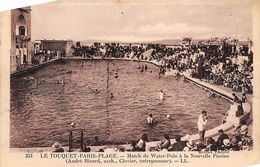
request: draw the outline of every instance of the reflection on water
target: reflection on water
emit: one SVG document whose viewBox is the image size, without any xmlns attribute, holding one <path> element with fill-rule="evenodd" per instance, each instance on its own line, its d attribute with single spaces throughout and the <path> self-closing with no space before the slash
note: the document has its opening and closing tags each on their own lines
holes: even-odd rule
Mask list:
<svg viewBox="0 0 260 167">
<path fill-rule="evenodd" d="M 81 61 L 71 61 L 66 64 L 62 63 L 53 64 L 30 75 L 31 78 L 20 77 L 12 78 L 11 87 L 11 147 L 26 147 L 49 146 L 55 141 L 59 141 L 64 145 L 68 145 L 68 136 L 71 122 L 75 122 L 76 126 L 74 130 L 74 141 L 80 141 L 80 129 L 84 129 L 84 139 L 88 144 L 96 135 L 104 142 L 116 144 L 129 142 L 131 140 L 137 140 L 143 133 L 147 133 L 150 140 L 159 140 L 164 133 L 169 133 L 171 138 L 177 135 L 193 134 L 197 132 L 196 120 L 202 110 L 208 111 L 210 118 L 208 122 L 208 128 L 216 126 L 221 123 L 221 114 L 228 110 L 229 106 L 229 102 L 220 98 L 208 98 L 206 91 L 201 89 L 190 83 L 185 83 L 172 77 L 157 79 L 156 75 L 159 71 L 156 66 L 148 64 L 148 69 L 143 76 L 138 68 L 142 63 L 122 61 L 93 61 L 84 61 L 83 66 Z M 155 127 L 151 127 L 146 124 L 146 118 L 150 112 L 154 115 L 158 123 Z M 162 104 L 158 99 L 158 93 L 162 88 L 166 93 L 166 99 Z M 64 76 L 65 78 L 65 85 L 59 84 Z M 38 85 L 35 85 L 33 78 L 37 78 Z M 167 114 L 171 115 L 169 120 L 165 119 Z M 113 93 L 114 98 L 110 99 L 110 93 Z M 109 71 L 106 70 L 109 63 Z M 115 77 L 118 72 L 118 78 Z"/>
</svg>

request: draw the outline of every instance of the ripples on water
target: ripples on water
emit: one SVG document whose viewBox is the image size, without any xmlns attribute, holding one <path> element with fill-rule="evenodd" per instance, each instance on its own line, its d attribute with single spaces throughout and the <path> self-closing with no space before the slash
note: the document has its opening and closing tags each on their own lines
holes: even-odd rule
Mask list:
<svg viewBox="0 0 260 167">
<path fill-rule="evenodd" d="M 229 102 L 221 98 L 208 98 L 206 91 L 190 83 L 185 83 L 181 80 L 177 80 L 173 77 L 169 77 L 158 79 L 155 77 L 159 70 L 155 65 L 148 64 L 148 71 L 141 75 L 138 66 L 143 63 L 120 61 L 110 61 L 109 66 L 110 73 L 107 91 L 107 61 L 96 61 L 84 61 L 84 67 L 81 66 L 82 61 L 71 61 L 67 64 L 57 63 L 39 70 L 30 75 L 43 81 L 40 85 L 35 86 L 33 81 L 26 80 L 21 77 L 12 78 L 11 87 L 11 147 L 28 147 L 51 146 L 55 141 L 59 141 L 64 145 L 68 145 L 68 137 L 71 121 L 76 123 L 73 140 L 78 143 L 80 139 L 80 129 L 84 129 L 84 138 L 87 144 L 93 140 L 94 136 L 98 136 L 103 142 L 116 144 L 129 142 L 131 140 L 137 140 L 143 133 L 147 133 L 150 140 L 159 140 L 164 133 L 169 133 L 171 138 L 177 135 L 193 134 L 197 132 L 197 119 L 202 110 L 208 111 L 209 115 L 208 128 L 215 127 L 221 123 L 221 114 L 228 110 L 229 106 Z M 158 122 L 157 126 L 151 127 L 146 124 L 146 119 L 149 113 L 153 114 Z M 158 99 L 158 93 L 162 88 L 167 95 L 166 99 L 162 104 Z M 57 84 L 63 76 L 67 80 L 65 85 Z M 115 99 L 110 99 L 110 93 L 114 93 Z M 166 120 L 167 113 L 171 115 L 170 120 Z M 66 70 L 72 70 L 72 73 L 66 73 Z M 118 67 L 118 77 L 115 78 Z M 98 93 L 93 92 L 98 89 Z"/>
</svg>

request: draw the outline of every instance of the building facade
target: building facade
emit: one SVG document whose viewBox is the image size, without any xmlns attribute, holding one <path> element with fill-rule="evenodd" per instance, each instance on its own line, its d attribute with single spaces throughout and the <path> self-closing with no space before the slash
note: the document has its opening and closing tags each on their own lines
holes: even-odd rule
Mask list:
<svg viewBox="0 0 260 167">
<path fill-rule="evenodd" d="M 73 41 L 71 40 L 39 40 L 40 44 L 40 50 L 48 52 L 54 52 L 52 51 L 58 52 L 58 51 L 63 53 L 67 56 L 72 56 L 73 51 L 72 47 L 73 45 Z"/>
<path fill-rule="evenodd" d="M 31 42 L 31 8 L 29 7 L 25 7 L 23 8 L 19 8 L 12 10 L 11 11 L 11 45 L 10 64 L 10 68 L 11 72 L 14 72 L 21 67 L 26 66 L 31 64 L 31 47 L 32 49 Z"/>
</svg>

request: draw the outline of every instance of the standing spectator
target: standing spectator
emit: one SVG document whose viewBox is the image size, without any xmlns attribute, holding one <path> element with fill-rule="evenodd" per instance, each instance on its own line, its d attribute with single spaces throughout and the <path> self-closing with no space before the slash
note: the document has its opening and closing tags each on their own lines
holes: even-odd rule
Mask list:
<svg viewBox="0 0 260 167">
<path fill-rule="evenodd" d="M 198 129 L 200 137 L 200 139 L 202 143 L 204 142 L 205 130 L 207 122 L 207 112 L 203 110 L 198 119 L 197 126 L 198 124 Z"/>
<path fill-rule="evenodd" d="M 246 103 L 246 101 L 248 101 L 245 93 L 242 93 L 241 101 L 242 103 Z"/>
<path fill-rule="evenodd" d="M 233 102 L 236 103 L 240 103 L 241 102 L 237 95 L 234 93 L 232 93 L 233 98 Z"/>
</svg>

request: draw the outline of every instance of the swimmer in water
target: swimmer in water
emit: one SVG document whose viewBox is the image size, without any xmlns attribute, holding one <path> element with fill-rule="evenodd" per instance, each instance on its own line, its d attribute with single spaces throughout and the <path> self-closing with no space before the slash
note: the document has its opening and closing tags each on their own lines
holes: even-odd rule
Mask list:
<svg viewBox="0 0 260 167">
<path fill-rule="evenodd" d="M 144 72 L 144 68 L 142 64 L 141 69 L 140 73 L 141 72 L 142 75 Z"/>
<path fill-rule="evenodd" d="M 147 68 L 148 70 L 146 63 L 144 66 L 145 71 L 147 71 Z"/>
<path fill-rule="evenodd" d="M 185 75 L 183 78 L 183 82 L 188 82 L 187 77 Z"/>
<path fill-rule="evenodd" d="M 162 101 L 166 100 L 165 99 L 166 94 L 162 91 L 164 90 L 160 90 L 159 95 L 159 99 Z"/>
<path fill-rule="evenodd" d="M 62 77 L 62 81 L 60 83 L 58 80 L 57 84 L 60 84 L 65 85 L 65 77 Z"/>
<path fill-rule="evenodd" d="M 114 97 L 113 93 L 110 94 L 111 99 L 115 98 Z"/>
<path fill-rule="evenodd" d="M 157 76 L 158 80 L 159 79 L 161 75 L 160 71 Z"/>
<path fill-rule="evenodd" d="M 210 93 L 209 91 L 207 95 L 208 97 L 209 98 L 213 97 L 214 98 L 216 94 L 214 92 L 210 91 Z"/>
<path fill-rule="evenodd" d="M 42 85 L 40 84 L 45 83 L 45 79 L 41 79 L 38 83 L 38 85 Z"/>
<path fill-rule="evenodd" d="M 71 124 L 72 129 L 73 128 L 75 127 L 75 123 L 73 121 Z"/>
<path fill-rule="evenodd" d="M 171 119 L 170 118 L 170 114 L 167 114 L 166 117 L 167 120 Z"/>
<path fill-rule="evenodd" d="M 177 78 L 181 77 L 180 73 L 178 72 L 176 72 L 175 78 L 179 79 Z"/>
<path fill-rule="evenodd" d="M 151 125 L 154 123 L 154 119 L 152 114 L 148 114 L 150 115 L 147 117 L 147 123 Z"/>
<path fill-rule="evenodd" d="M 115 76 L 115 78 L 118 78 L 118 73 L 116 73 Z"/>
<path fill-rule="evenodd" d="M 94 89 L 96 90 L 93 92 L 98 93 L 98 89 Z"/>
</svg>

